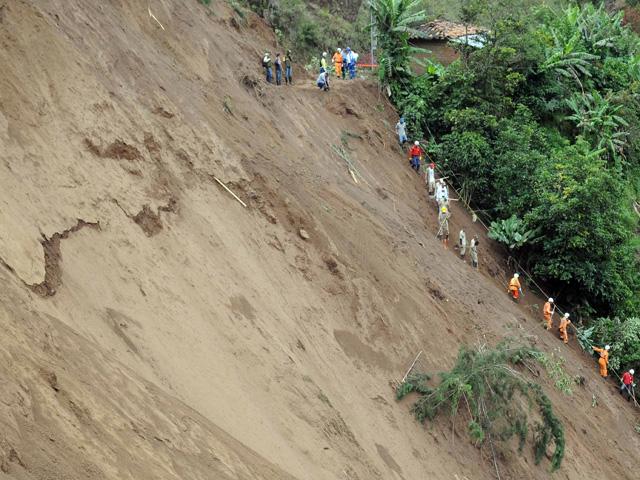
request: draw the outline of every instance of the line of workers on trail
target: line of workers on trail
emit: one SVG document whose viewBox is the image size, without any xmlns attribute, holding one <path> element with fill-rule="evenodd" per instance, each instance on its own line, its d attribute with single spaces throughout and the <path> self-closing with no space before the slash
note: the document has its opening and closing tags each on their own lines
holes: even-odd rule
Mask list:
<svg viewBox="0 0 640 480">
<path fill-rule="evenodd" d="M 438 207 L 438 214 L 439 227 L 437 235 L 443 242 L 445 249 L 448 248 L 450 211 L 449 206 L 449 195 L 448 188 L 443 177 L 436 182 L 435 164 L 431 161 L 426 167 L 424 172 L 428 193 L 435 201 Z M 408 151 L 409 166 L 420 175 L 422 162 L 425 157 L 425 152 L 420 145 L 420 141 L 415 140 Z M 631 369 L 623 374 L 621 381 L 620 393 L 628 399 L 634 398 L 634 370 Z M 598 362 L 600 375 L 604 378 L 608 378 L 609 345 L 605 345 L 603 349 L 594 345 L 593 349 L 599 356 Z M 507 291 L 514 301 L 518 302 L 523 294 L 518 272 L 514 274 L 508 284 Z M 547 330 L 553 330 L 553 316 L 555 312 L 554 298 L 549 298 L 543 308 L 543 316 Z M 569 340 L 567 329 L 571 325 L 570 314 L 566 312 L 561 318 L 558 327 L 559 336 L 565 345 Z M 404 117 L 400 118 L 395 128 L 400 146 L 408 142 L 407 127 Z M 471 239 L 470 247 L 472 266 L 478 268 L 477 246 L 478 242 L 477 235 Z M 466 252 L 466 233 L 461 228 L 458 239 L 458 248 L 460 256 L 464 259 Z"/>
<path fill-rule="evenodd" d="M 286 55 L 281 55 L 281 53 L 276 53 L 275 59 L 272 59 L 269 51 L 266 51 L 262 59 L 262 66 L 264 70 L 266 80 L 269 84 L 274 82 L 274 66 L 275 68 L 275 85 L 282 85 L 283 73 L 285 84 L 292 85 L 293 80 L 292 63 L 292 55 L 291 50 L 287 50 Z M 337 78 L 346 79 L 348 71 L 349 79 L 354 80 L 357 75 L 357 66 L 359 55 L 348 47 L 344 51 L 340 48 L 337 48 L 331 59 L 332 64 Z M 329 70 L 327 60 L 328 56 L 327 52 L 323 52 L 320 59 L 319 72 L 316 82 L 317 87 L 325 91 L 329 91 Z"/>
<path fill-rule="evenodd" d="M 429 198 L 436 203 L 438 215 L 438 228 L 437 237 L 443 244 L 444 248 L 448 250 L 450 233 L 449 222 L 451 217 L 450 202 L 456 199 L 450 199 L 448 186 L 445 182 L 445 178 L 441 178 L 436 181 L 436 164 L 432 161 L 428 164 L 424 163 L 424 172 L 422 172 L 423 160 L 428 156 L 417 139 L 408 150 L 408 159 L 410 167 L 419 175 L 423 174 Z M 457 248 L 461 259 L 465 260 L 468 246 L 471 260 L 472 268 L 478 269 L 478 249 L 479 241 L 477 236 L 473 236 L 468 244 L 466 233 L 462 227 L 458 235 Z M 408 142 L 407 127 L 404 117 L 401 116 L 395 128 L 401 148 Z"/>
</svg>

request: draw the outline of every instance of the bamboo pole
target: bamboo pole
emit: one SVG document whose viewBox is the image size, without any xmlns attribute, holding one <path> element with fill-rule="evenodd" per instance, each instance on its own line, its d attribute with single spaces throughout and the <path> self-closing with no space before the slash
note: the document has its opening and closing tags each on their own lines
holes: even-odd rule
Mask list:
<svg viewBox="0 0 640 480">
<path fill-rule="evenodd" d="M 214 180 L 218 183 L 228 192 L 244 207 L 247 208 L 247 205 L 233 192 L 222 182 L 215 176 L 213 176 Z"/>
</svg>

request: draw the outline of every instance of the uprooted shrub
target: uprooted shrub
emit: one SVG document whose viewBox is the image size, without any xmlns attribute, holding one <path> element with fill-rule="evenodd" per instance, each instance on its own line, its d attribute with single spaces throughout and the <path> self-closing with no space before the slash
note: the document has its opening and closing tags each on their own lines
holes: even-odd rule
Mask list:
<svg viewBox="0 0 640 480">
<path fill-rule="evenodd" d="M 488 442 L 507 441 L 516 435 L 519 441 L 519 452 L 524 448 L 531 427 L 533 427 L 533 446 L 535 462 L 539 463 L 546 454 L 548 449 L 553 446 L 551 457 L 551 471 L 557 470 L 562 462 L 565 444 L 563 426 L 554 413 L 550 400 L 539 385 L 529 380 L 516 367 L 528 361 L 537 361 L 540 352 L 527 347 L 513 347 L 504 342 L 493 349 L 484 346 L 474 349 L 462 346 L 455 364 L 450 371 L 440 373 L 440 384 L 434 387 L 428 384 L 430 377 L 424 373 L 411 374 L 395 391 L 399 400 L 413 391 L 420 395 L 411 409 L 419 421 L 432 420 L 440 413 L 446 413 L 457 420 L 462 416 L 467 419 L 470 438 L 478 445 Z M 535 405 L 537 412 L 532 411 Z"/>
</svg>

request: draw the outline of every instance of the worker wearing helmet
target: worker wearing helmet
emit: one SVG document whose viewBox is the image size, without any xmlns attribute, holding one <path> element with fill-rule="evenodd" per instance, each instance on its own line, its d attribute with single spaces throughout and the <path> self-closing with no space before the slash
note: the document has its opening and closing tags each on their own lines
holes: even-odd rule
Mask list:
<svg viewBox="0 0 640 480">
<path fill-rule="evenodd" d="M 321 65 L 320 72 L 327 72 L 327 61 L 326 56 L 327 58 L 327 52 L 323 52 L 322 54 L 321 61 Z"/>
<path fill-rule="evenodd" d="M 552 317 L 555 311 L 554 298 L 549 298 L 547 302 L 544 304 L 543 311 L 544 320 L 546 321 L 546 329 L 551 331 L 552 325 Z"/>
<path fill-rule="evenodd" d="M 427 184 L 428 192 L 429 196 L 434 196 L 436 188 L 435 175 L 435 165 L 432 161 L 428 167 L 426 172 L 425 179 Z"/>
<path fill-rule="evenodd" d="M 607 368 L 609 359 L 609 355 L 610 345 L 605 345 L 604 349 L 594 346 L 593 349 L 599 354 L 599 358 L 598 362 L 599 366 L 599 372 L 602 377 L 605 378 L 608 376 Z"/>
<path fill-rule="evenodd" d="M 514 300 L 518 301 L 522 292 L 521 285 L 519 279 L 519 273 L 515 273 L 509 283 L 508 290 Z"/>
<path fill-rule="evenodd" d="M 417 171 L 418 175 L 420 172 L 420 162 L 423 155 L 423 150 L 421 149 L 419 141 L 415 141 L 414 144 L 409 151 L 409 158 L 411 167 Z"/>
<path fill-rule="evenodd" d="M 449 231 L 449 227 L 448 220 L 450 216 L 449 212 L 446 206 L 444 206 L 440 209 L 438 219 L 439 223 L 438 238 L 441 239 L 444 245 L 445 249 L 449 248 L 448 247 Z"/>
<path fill-rule="evenodd" d="M 635 372 L 631 369 L 623 373 L 622 378 L 622 382 L 620 390 L 620 393 L 624 396 L 629 400 L 634 396 L 633 390 L 635 385 L 633 376 Z"/>
<path fill-rule="evenodd" d="M 337 49 L 332 58 L 332 61 L 334 65 L 336 76 L 339 79 L 342 75 L 342 71 L 344 59 L 343 60 L 342 52 L 341 48 L 337 48 Z"/>
<path fill-rule="evenodd" d="M 405 120 L 403 116 L 401 116 L 398 122 L 395 127 L 396 132 L 398 136 L 398 139 L 400 146 L 403 146 L 407 141 L 408 140 L 406 132 L 406 124 Z"/>
<path fill-rule="evenodd" d="M 569 319 L 569 313 L 565 313 L 560 322 L 559 329 L 560 334 L 560 338 L 562 339 L 565 344 L 568 344 L 568 338 L 567 327 L 572 323 Z"/>
</svg>

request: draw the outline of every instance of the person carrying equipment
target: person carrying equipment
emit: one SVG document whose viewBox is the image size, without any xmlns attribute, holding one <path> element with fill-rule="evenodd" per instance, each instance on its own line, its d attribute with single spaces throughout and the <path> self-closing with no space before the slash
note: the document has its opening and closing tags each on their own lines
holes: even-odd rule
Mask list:
<svg viewBox="0 0 640 480">
<path fill-rule="evenodd" d="M 449 229 L 448 218 L 449 220 L 450 215 L 446 206 L 443 206 L 440 210 L 438 218 L 439 224 L 438 238 L 442 239 L 445 249 L 448 249 Z"/>
<path fill-rule="evenodd" d="M 633 390 L 635 386 L 633 376 L 635 372 L 632 368 L 628 371 L 623 373 L 622 377 L 622 381 L 620 389 L 620 394 L 624 396 L 628 402 L 634 395 Z"/>
<path fill-rule="evenodd" d="M 552 317 L 555 311 L 555 305 L 551 306 L 554 302 L 553 298 L 549 298 L 547 302 L 544 304 L 543 311 L 544 320 L 546 321 L 546 329 L 551 331 L 552 325 Z"/>
<path fill-rule="evenodd" d="M 420 146 L 419 141 L 415 141 L 414 144 L 409 151 L 410 166 L 415 169 L 418 174 L 420 173 L 420 165 L 421 157 L 423 156 L 423 152 Z"/>
<path fill-rule="evenodd" d="M 459 250 L 460 256 L 463 260 L 464 259 L 466 252 L 466 234 L 462 228 L 459 233 Z"/>
<path fill-rule="evenodd" d="M 470 246 L 470 252 L 472 264 L 472 267 L 476 269 L 478 268 L 478 259 L 477 246 L 479 242 L 476 235 L 471 239 Z"/>
<path fill-rule="evenodd" d="M 429 195 L 432 196 L 435 194 L 436 185 L 435 178 L 435 165 L 432 161 L 428 166 L 425 177 L 427 185 Z"/>
<path fill-rule="evenodd" d="M 264 56 L 262 60 L 262 65 L 265 70 L 266 80 L 268 83 L 272 83 L 273 79 L 272 65 L 272 61 L 270 55 L 269 51 L 265 52 Z"/>
<path fill-rule="evenodd" d="M 593 348 L 600 356 L 598 361 L 600 373 L 601 377 L 606 378 L 608 375 L 607 368 L 608 366 L 610 345 L 605 345 L 604 349 L 594 346 Z"/>
<path fill-rule="evenodd" d="M 326 71 L 322 71 L 317 79 L 317 86 L 324 91 L 328 91 L 329 89 L 329 83 L 328 72 Z"/>
<path fill-rule="evenodd" d="M 512 296 L 512 298 L 516 301 L 518 301 L 522 292 L 521 284 L 520 283 L 519 279 L 519 275 L 518 273 L 514 273 L 514 275 L 512 279 L 511 279 L 509 283 L 508 290 Z"/>
<path fill-rule="evenodd" d="M 332 61 L 334 65 L 335 69 L 336 77 L 339 78 L 342 76 L 343 60 L 342 52 L 341 48 L 337 48 L 337 50 L 334 54 L 332 58 Z"/>
<path fill-rule="evenodd" d="M 568 338 L 567 327 L 572 323 L 569 319 L 569 313 L 565 313 L 560 322 L 559 329 L 560 334 L 560 338 L 562 339 L 565 344 L 568 344 Z"/>
<path fill-rule="evenodd" d="M 395 127 L 395 129 L 399 139 L 399 143 L 402 147 L 407 141 L 406 128 L 406 124 L 403 116 L 399 120 Z"/>
<path fill-rule="evenodd" d="M 283 63 L 285 67 L 285 84 L 293 85 L 292 84 L 292 57 L 291 50 L 287 50 L 286 55 L 283 59 Z"/>
</svg>

